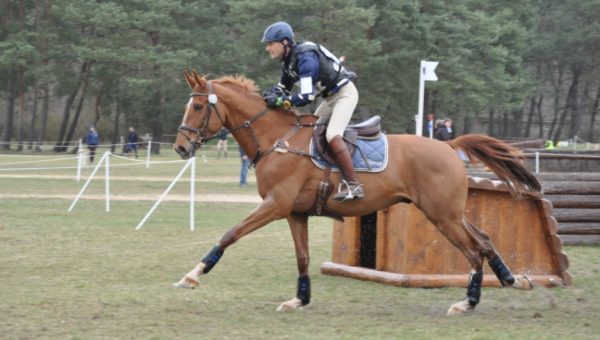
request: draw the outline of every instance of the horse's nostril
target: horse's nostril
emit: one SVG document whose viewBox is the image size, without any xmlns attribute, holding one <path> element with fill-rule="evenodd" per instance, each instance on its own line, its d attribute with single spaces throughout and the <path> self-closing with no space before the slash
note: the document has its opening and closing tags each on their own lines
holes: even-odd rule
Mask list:
<svg viewBox="0 0 600 340">
<path fill-rule="evenodd" d="M 188 157 L 188 153 L 184 146 L 179 145 L 175 147 L 175 152 L 180 155 L 182 159 L 187 159 Z"/>
</svg>

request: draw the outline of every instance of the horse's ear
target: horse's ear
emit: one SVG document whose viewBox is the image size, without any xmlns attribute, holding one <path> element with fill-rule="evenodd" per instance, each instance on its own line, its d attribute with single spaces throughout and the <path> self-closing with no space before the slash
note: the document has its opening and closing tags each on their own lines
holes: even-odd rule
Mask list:
<svg viewBox="0 0 600 340">
<path fill-rule="evenodd" d="M 191 74 L 186 71 L 188 70 L 184 70 L 184 76 L 187 83 L 190 88 L 191 89 L 193 90 L 196 84 L 196 82 L 194 78 Z"/>
<path fill-rule="evenodd" d="M 200 75 L 196 72 L 194 70 L 193 75 L 193 76 L 196 85 L 201 87 L 202 88 L 205 86 L 206 80 Z"/>
</svg>

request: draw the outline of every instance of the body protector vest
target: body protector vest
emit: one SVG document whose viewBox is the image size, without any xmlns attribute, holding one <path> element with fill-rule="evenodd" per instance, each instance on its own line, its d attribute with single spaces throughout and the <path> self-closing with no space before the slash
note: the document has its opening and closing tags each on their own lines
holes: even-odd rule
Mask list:
<svg viewBox="0 0 600 340">
<path fill-rule="evenodd" d="M 299 81 L 298 58 L 301 53 L 313 51 L 318 55 L 319 61 L 319 76 L 314 85 L 316 92 L 313 96 L 321 96 L 326 97 L 333 92 L 334 93 L 347 83 L 357 77 L 355 73 L 346 69 L 335 55 L 324 47 L 311 42 L 304 42 L 295 46 L 289 58 L 282 65 L 283 71 L 289 80 L 290 84 L 283 84 L 288 92 L 294 84 Z"/>
</svg>

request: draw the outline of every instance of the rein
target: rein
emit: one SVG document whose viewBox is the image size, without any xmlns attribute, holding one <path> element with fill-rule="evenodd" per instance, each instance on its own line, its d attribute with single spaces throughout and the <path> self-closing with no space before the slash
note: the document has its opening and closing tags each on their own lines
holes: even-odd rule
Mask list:
<svg viewBox="0 0 600 340">
<path fill-rule="evenodd" d="M 251 165 L 255 166 L 257 162 L 265 156 L 273 152 L 285 153 L 289 152 L 296 155 L 316 159 L 313 155 L 302 150 L 290 147 L 287 141 L 299 131 L 302 127 L 315 127 L 321 123 L 306 123 L 304 124 L 300 122 L 300 116 L 296 116 L 296 122 L 291 130 L 282 138 L 277 140 L 273 146 L 269 150 L 262 152 L 258 139 L 251 125 L 254 122 L 266 114 L 270 110 L 266 108 L 253 116 L 240 125 L 228 131 L 232 133 L 240 129 L 249 128 L 256 146 L 256 153 L 252 158 Z M 226 124 L 217 105 L 218 101 L 218 97 L 213 91 L 211 81 L 207 82 L 209 93 L 196 92 L 190 93 L 190 97 L 203 96 L 208 97 L 207 113 L 204 118 L 199 128 L 195 128 L 184 125 L 178 126 L 178 131 L 192 133 L 197 137 L 192 138 L 186 134 L 182 134 L 192 146 L 192 155 L 195 155 L 195 151 L 203 145 L 218 137 L 217 134 L 205 139 L 204 136 L 209 133 L 208 128 L 213 110 L 216 114 L 222 125 Z"/>
<path fill-rule="evenodd" d="M 209 93 L 196 92 L 190 93 L 190 97 L 203 96 L 208 97 L 207 113 L 204 118 L 199 128 L 195 128 L 181 124 L 178 128 L 178 132 L 190 132 L 196 135 L 195 139 L 190 138 L 187 134 L 182 134 L 192 146 L 192 154 L 194 155 L 196 150 L 202 145 L 218 137 L 217 134 L 205 139 L 204 137 L 209 132 L 208 128 L 213 109 L 223 126 L 226 125 L 217 105 L 218 101 L 218 97 L 213 91 L 211 82 L 209 80 L 208 85 Z M 252 123 L 267 113 L 269 109 L 264 109 L 245 122 L 229 131 L 231 133 L 243 128 L 249 128 L 256 145 L 257 145 L 256 153 L 252 160 L 252 164 L 256 164 L 261 157 L 260 146 L 256 135 L 251 126 Z"/>
</svg>

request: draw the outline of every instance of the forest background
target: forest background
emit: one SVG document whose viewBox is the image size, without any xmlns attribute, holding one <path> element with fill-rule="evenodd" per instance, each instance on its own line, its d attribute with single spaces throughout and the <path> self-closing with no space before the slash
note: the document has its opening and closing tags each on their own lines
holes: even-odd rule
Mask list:
<svg viewBox="0 0 600 340">
<path fill-rule="evenodd" d="M 5 149 L 22 150 L 42 145 L 65 152 L 69 143 L 82 137 L 90 125 L 96 126 L 104 143 L 116 143 L 130 125 L 137 127 L 139 133 L 150 133 L 156 142 L 172 142 L 190 92 L 181 75 L 186 68 L 216 77 L 240 74 L 252 79 L 264 90 L 277 83 L 280 70 L 279 63 L 270 59 L 260 41 L 264 29 L 271 23 L 282 20 L 293 25 L 298 40 L 319 42 L 339 56 L 346 56 L 346 66 L 358 73 L 357 86 L 361 96 L 355 120 L 378 114 L 383 116 L 384 129 L 390 133 L 415 133 L 420 60 L 439 61 L 437 82 L 426 82 L 425 112 L 454 119 L 457 133 L 483 133 L 507 139 L 534 138 L 561 140 L 577 137 L 592 142 L 598 141 L 599 128 L 597 123 L 600 95 L 600 0 L 527 0 L 521 1 L 499 0 L 331 0 L 221 0 L 2 0 L 0 5 L 0 146 Z"/>
</svg>

